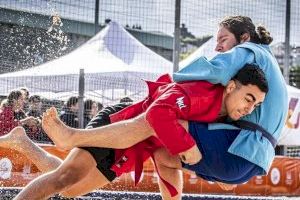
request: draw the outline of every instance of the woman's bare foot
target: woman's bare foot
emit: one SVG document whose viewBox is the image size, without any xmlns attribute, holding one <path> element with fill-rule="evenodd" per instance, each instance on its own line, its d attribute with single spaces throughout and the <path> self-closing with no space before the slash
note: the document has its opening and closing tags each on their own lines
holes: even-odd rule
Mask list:
<svg viewBox="0 0 300 200">
<path fill-rule="evenodd" d="M 12 149 L 21 152 L 27 148 L 27 144 L 32 142 L 28 136 L 27 136 L 25 131 L 23 127 L 17 127 L 15 128 L 7 134 L 3 136 L 0 137 L 0 146 L 6 148 Z"/>
<path fill-rule="evenodd" d="M 65 150 L 69 150 L 73 148 L 71 140 L 72 138 L 72 128 L 71 128 L 67 126 L 58 118 L 58 114 L 56 108 L 52 107 L 46 111 L 43 115 L 42 121 L 42 125 L 43 129 L 47 134 L 53 141 L 58 148 Z"/>
</svg>

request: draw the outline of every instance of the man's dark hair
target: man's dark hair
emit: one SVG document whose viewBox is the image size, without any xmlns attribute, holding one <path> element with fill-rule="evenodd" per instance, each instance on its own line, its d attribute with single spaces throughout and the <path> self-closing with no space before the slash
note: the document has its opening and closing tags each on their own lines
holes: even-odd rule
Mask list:
<svg viewBox="0 0 300 200">
<path fill-rule="evenodd" d="M 67 108 L 69 108 L 77 103 L 78 103 L 78 97 L 72 96 L 74 97 L 71 97 L 67 100 L 66 105 Z"/>
<path fill-rule="evenodd" d="M 120 103 L 131 103 L 134 101 L 129 97 L 124 97 L 120 99 Z"/>
<path fill-rule="evenodd" d="M 36 102 L 41 102 L 41 97 L 38 95 L 32 95 L 31 97 L 30 95 L 29 102 L 33 103 Z"/>
<path fill-rule="evenodd" d="M 241 68 L 233 78 L 233 80 L 235 80 L 239 82 L 243 85 L 249 85 L 247 84 L 255 85 L 263 92 L 267 93 L 269 89 L 267 80 L 266 79 L 264 72 L 256 65 L 251 64 L 247 64 L 242 68 Z"/>
</svg>

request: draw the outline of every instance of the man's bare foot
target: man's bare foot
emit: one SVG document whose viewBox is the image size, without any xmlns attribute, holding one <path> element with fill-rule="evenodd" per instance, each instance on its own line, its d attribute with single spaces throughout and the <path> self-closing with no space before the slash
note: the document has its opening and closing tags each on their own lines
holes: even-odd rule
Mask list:
<svg viewBox="0 0 300 200">
<path fill-rule="evenodd" d="M 71 140 L 72 132 L 72 128 L 71 128 L 67 126 L 58 118 L 58 114 L 56 108 L 52 107 L 46 111 L 43 115 L 42 121 L 42 125 L 43 129 L 52 140 L 58 148 L 59 148 L 63 150 L 69 150 L 73 148 Z"/>
<path fill-rule="evenodd" d="M 26 149 L 28 143 L 32 143 L 32 142 L 28 136 L 27 136 L 25 131 L 23 127 L 17 127 L 15 128 L 7 134 L 5 135 L 0 137 L 0 146 L 6 148 L 12 149 L 21 152 L 25 149 Z"/>
</svg>

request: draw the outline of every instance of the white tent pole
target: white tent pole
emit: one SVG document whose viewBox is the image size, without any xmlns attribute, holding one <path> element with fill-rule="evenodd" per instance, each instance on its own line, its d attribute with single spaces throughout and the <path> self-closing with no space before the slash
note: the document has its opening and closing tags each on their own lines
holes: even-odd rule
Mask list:
<svg viewBox="0 0 300 200">
<path fill-rule="evenodd" d="M 78 112 L 79 128 L 84 128 L 84 99 L 85 85 L 84 81 L 85 83 L 84 73 L 84 69 L 80 69 L 79 76 L 79 88 L 78 95 L 79 93 L 78 100 L 78 104 L 79 108 Z"/>
</svg>

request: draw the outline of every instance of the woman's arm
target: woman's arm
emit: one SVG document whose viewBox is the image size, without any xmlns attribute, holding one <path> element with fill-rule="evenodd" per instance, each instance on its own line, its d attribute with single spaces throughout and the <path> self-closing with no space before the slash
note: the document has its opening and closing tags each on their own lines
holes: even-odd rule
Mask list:
<svg viewBox="0 0 300 200">
<path fill-rule="evenodd" d="M 243 48 L 236 47 L 231 50 L 224 53 L 217 54 L 213 59 L 209 60 L 208 61 L 205 57 L 201 57 L 197 59 L 177 72 L 174 73 L 173 76 L 174 81 L 179 82 L 183 81 L 200 80 L 206 80 L 212 83 L 220 83 L 225 86 L 228 82 L 237 72 L 240 69 L 247 63 L 254 63 L 254 56 L 253 52 L 247 49 Z"/>
</svg>

